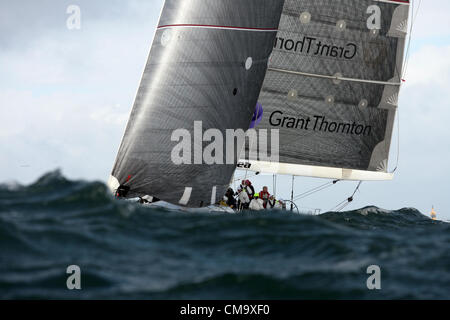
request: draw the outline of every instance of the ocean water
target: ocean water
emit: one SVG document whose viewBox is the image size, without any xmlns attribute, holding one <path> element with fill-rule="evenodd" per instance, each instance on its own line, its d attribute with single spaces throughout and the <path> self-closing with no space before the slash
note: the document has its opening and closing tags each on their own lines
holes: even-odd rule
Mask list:
<svg viewBox="0 0 450 320">
<path fill-rule="evenodd" d="M 99 182 L 70 181 L 56 171 L 43 176 L 36 183 L 26 186 L 6 184 L 0 187 L 0 299 L 250 299 L 450 299 L 450 224 L 432 220 L 411 207 L 391 212 L 374 207 L 340 213 L 325 213 L 317 216 L 299 215 L 288 212 L 268 213 L 249 212 L 238 214 L 214 214 L 173 212 L 146 208 L 134 203 L 116 200 L 110 197 L 105 185 Z M 66 270 L 69 265 L 78 265 L 81 270 L 81 290 L 68 290 L 66 286 L 67 275 Z M 367 268 L 371 265 L 379 265 L 381 272 L 381 290 L 367 289 Z"/>
</svg>

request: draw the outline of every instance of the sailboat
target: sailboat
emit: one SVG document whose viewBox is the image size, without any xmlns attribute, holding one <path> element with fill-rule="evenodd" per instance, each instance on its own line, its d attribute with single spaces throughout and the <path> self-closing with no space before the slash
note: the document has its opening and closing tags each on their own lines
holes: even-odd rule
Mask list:
<svg viewBox="0 0 450 320">
<path fill-rule="evenodd" d="M 314 177 L 337 180 L 373 181 L 393 179 L 393 173 L 388 170 L 388 161 L 402 78 L 409 9 L 409 0 L 229 0 L 166 0 L 164 4 L 131 114 L 108 183 L 113 193 L 120 198 L 142 198 L 149 204 L 156 201 L 183 208 L 216 207 L 228 188 L 236 169 L 264 173 Z M 254 132 L 259 141 L 238 141 L 231 135 L 233 145 L 222 142 L 230 132 Z"/>
<path fill-rule="evenodd" d="M 432 220 L 437 220 L 437 214 L 435 210 L 434 211 L 434 206 L 433 206 L 431 211 L 430 214 Z"/>
</svg>

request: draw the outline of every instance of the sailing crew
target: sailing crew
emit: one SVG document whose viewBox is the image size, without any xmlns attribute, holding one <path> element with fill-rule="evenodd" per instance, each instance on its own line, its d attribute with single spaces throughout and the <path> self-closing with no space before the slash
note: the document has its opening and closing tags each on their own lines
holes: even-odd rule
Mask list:
<svg viewBox="0 0 450 320">
<path fill-rule="evenodd" d="M 286 208 L 285 205 L 285 204 L 282 200 L 278 200 L 272 195 L 270 195 L 269 199 L 268 199 L 266 208 L 270 210 L 270 209 L 275 210 L 282 210 Z"/>
<path fill-rule="evenodd" d="M 266 208 L 269 209 L 274 209 L 276 204 L 277 204 L 278 201 L 277 201 L 273 195 L 270 195 L 268 200 L 266 204 Z"/>
<path fill-rule="evenodd" d="M 267 203 L 269 199 L 270 195 L 268 191 L 268 187 L 266 186 L 264 186 L 262 191 L 259 192 L 259 196 L 263 201 L 264 208 L 267 208 Z"/>
<path fill-rule="evenodd" d="M 240 185 L 238 189 L 238 193 L 239 192 L 245 188 L 246 186 L 245 180 L 242 180 Z"/>
<path fill-rule="evenodd" d="M 225 204 L 232 208 L 235 208 L 236 206 L 236 199 L 234 197 L 235 193 L 233 189 L 229 187 L 225 195 L 227 199 Z"/>
<path fill-rule="evenodd" d="M 264 203 L 262 199 L 260 198 L 258 193 L 255 193 L 252 200 L 251 201 L 249 205 L 249 209 L 252 210 L 258 211 L 263 210 L 265 209 L 263 203 Z"/>
<path fill-rule="evenodd" d="M 250 200 L 252 199 L 255 193 L 255 190 L 250 180 L 246 180 L 245 182 L 247 194 L 248 194 Z"/>
<path fill-rule="evenodd" d="M 286 205 L 285 202 L 284 202 L 281 200 L 276 200 L 276 202 L 274 208 L 274 209 L 279 210 L 284 210 L 286 209 Z"/>
<path fill-rule="evenodd" d="M 238 206 L 239 210 L 241 210 L 248 209 L 252 198 L 253 197 L 254 189 L 249 180 L 242 180 L 241 186 L 240 187 L 238 191 Z"/>
</svg>

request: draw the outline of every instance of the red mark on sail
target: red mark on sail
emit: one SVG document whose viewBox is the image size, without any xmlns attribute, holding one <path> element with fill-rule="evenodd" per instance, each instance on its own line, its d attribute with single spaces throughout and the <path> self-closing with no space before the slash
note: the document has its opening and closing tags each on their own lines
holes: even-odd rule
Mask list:
<svg viewBox="0 0 450 320">
<path fill-rule="evenodd" d="M 127 182 L 131 179 L 131 175 L 128 175 L 126 182 Z"/>
</svg>

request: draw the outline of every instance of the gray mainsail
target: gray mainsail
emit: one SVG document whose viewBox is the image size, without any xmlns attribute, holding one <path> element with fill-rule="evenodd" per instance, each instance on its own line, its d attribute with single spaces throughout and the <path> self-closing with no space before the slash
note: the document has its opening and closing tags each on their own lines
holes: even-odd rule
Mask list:
<svg viewBox="0 0 450 320">
<path fill-rule="evenodd" d="M 224 195 L 239 158 L 236 151 L 232 165 L 223 158 L 223 164 L 207 164 L 195 161 L 198 153 L 207 143 L 201 137 L 199 142 L 194 122 L 201 121 L 202 132 L 214 128 L 225 134 L 226 129 L 248 129 L 267 68 L 267 62 L 273 46 L 283 6 L 283 0 L 166 0 L 134 104 L 108 184 L 114 192 L 120 187 L 122 197 L 153 196 L 165 201 L 192 207 L 200 207 L 215 202 Z M 192 154 L 192 163 L 175 164 L 170 156 L 178 143 L 171 134 L 181 128 L 192 140 L 189 144 Z"/>
<path fill-rule="evenodd" d="M 279 161 L 267 161 L 247 156 L 257 151 L 258 145 L 247 146 L 246 154 L 239 166 L 255 171 L 352 180 L 382 180 L 392 178 L 392 174 L 387 173 L 389 153 L 400 88 L 406 34 L 408 24 L 409 0 L 286 0 L 268 69 L 258 101 L 262 106 L 263 116 L 256 129 L 279 129 Z"/>
</svg>

